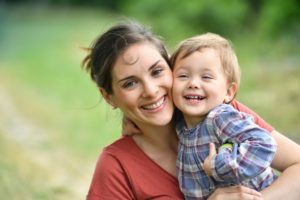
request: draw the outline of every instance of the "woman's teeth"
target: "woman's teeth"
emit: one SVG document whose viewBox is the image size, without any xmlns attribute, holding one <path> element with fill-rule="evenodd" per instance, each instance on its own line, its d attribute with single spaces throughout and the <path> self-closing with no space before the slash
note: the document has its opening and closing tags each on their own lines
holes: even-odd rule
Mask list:
<svg viewBox="0 0 300 200">
<path fill-rule="evenodd" d="M 145 106 L 143 106 L 144 109 L 149 110 L 155 109 L 159 107 L 163 104 L 165 98 L 160 98 L 162 99 L 157 102 L 156 103 Z"/>
</svg>

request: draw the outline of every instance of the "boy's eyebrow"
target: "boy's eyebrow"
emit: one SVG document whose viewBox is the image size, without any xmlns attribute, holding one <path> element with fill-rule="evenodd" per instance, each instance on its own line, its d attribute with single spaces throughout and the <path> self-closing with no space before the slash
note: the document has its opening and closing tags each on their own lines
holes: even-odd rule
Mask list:
<svg viewBox="0 0 300 200">
<path fill-rule="evenodd" d="M 131 79 L 135 77 L 133 76 L 128 76 L 126 77 L 121 79 L 117 81 L 118 83 Z M 148 70 L 149 71 L 150 71 L 156 66 L 157 66 L 158 63 L 162 61 L 163 60 L 159 60 L 157 61 L 150 66 Z"/>
<path fill-rule="evenodd" d="M 211 69 L 206 67 L 206 68 L 203 69 L 204 72 L 209 71 L 211 71 Z"/>
</svg>

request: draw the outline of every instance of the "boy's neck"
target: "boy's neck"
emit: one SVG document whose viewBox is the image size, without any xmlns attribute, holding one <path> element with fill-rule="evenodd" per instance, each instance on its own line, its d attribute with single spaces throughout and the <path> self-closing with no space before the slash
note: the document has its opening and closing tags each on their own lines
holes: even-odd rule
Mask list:
<svg viewBox="0 0 300 200">
<path fill-rule="evenodd" d="M 183 114 L 183 116 L 185 123 L 186 127 L 190 129 L 191 128 L 192 128 L 198 125 L 198 124 L 203 122 L 206 117 L 208 113 L 204 114 L 206 115 L 192 117 L 188 116 L 187 116 Z"/>
<path fill-rule="evenodd" d="M 211 110 L 212 110 L 217 107 L 223 104 L 228 104 L 226 103 L 221 103 L 221 104 L 216 106 L 213 108 L 208 112 L 206 114 L 193 117 L 189 116 L 188 116 L 183 113 L 182 114 L 185 124 L 188 129 L 192 128 L 203 122 Z"/>
</svg>

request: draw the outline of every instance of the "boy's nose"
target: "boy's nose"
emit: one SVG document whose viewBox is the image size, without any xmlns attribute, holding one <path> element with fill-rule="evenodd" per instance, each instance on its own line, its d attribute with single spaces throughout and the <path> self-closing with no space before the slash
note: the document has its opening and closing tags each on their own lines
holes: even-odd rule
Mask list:
<svg viewBox="0 0 300 200">
<path fill-rule="evenodd" d="M 190 80 L 189 83 L 188 87 L 191 88 L 199 88 L 200 86 L 199 85 L 199 81 L 195 78 L 194 78 Z"/>
</svg>

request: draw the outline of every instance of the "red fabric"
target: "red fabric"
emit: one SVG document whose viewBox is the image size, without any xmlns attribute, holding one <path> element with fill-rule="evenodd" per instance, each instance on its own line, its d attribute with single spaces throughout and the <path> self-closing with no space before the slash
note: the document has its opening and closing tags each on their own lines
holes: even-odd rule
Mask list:
<svg viewBox="0 0 300 200">
<path fill-rule="evenodd" d="M 148 157 L 135 143 L 130 136 L 125 136 L 104 149 L 98 161 L 88 195 L 87 196 L 87 200 L 99 200 L 116 199 L 120 200 L 135 199 L 146 199 L 172 200 L 184 199 L 179 188 L 177 178 L 163 169 Z"/>
<path fill-rule="evenodd" d="M 163 169 L 148 157 L 136 144 L 129 135 L 121 138 L 112 144 L 105 148 L 101 154 L 97 163 L 92 182 L 86 200 L 111 200 L 116 199 L 120 200 L 143 199 L 174 200 L 183 199 L 182 193 L 180 191 L 177 178 Z M 275 129 L 267 123 L 254 112 L 242 104 L 235 100 L 231 104 L 238 110 L 252 115 L 256 123 L 261 127 L 271 132 Z"/>
<path fill-rule="evenodd" d="M 253 116 L 255 123 L 260 126 L 260 127 L 265 129 L 271 133 L 274 129 L 271 125 L 266 122 L 259 116 L 253 111 L 241 103 L 236 100 L 233 100 L 231 103 L 232 106 L 239 111 L 246 113 L 247 113 Z"/>
</svg>

